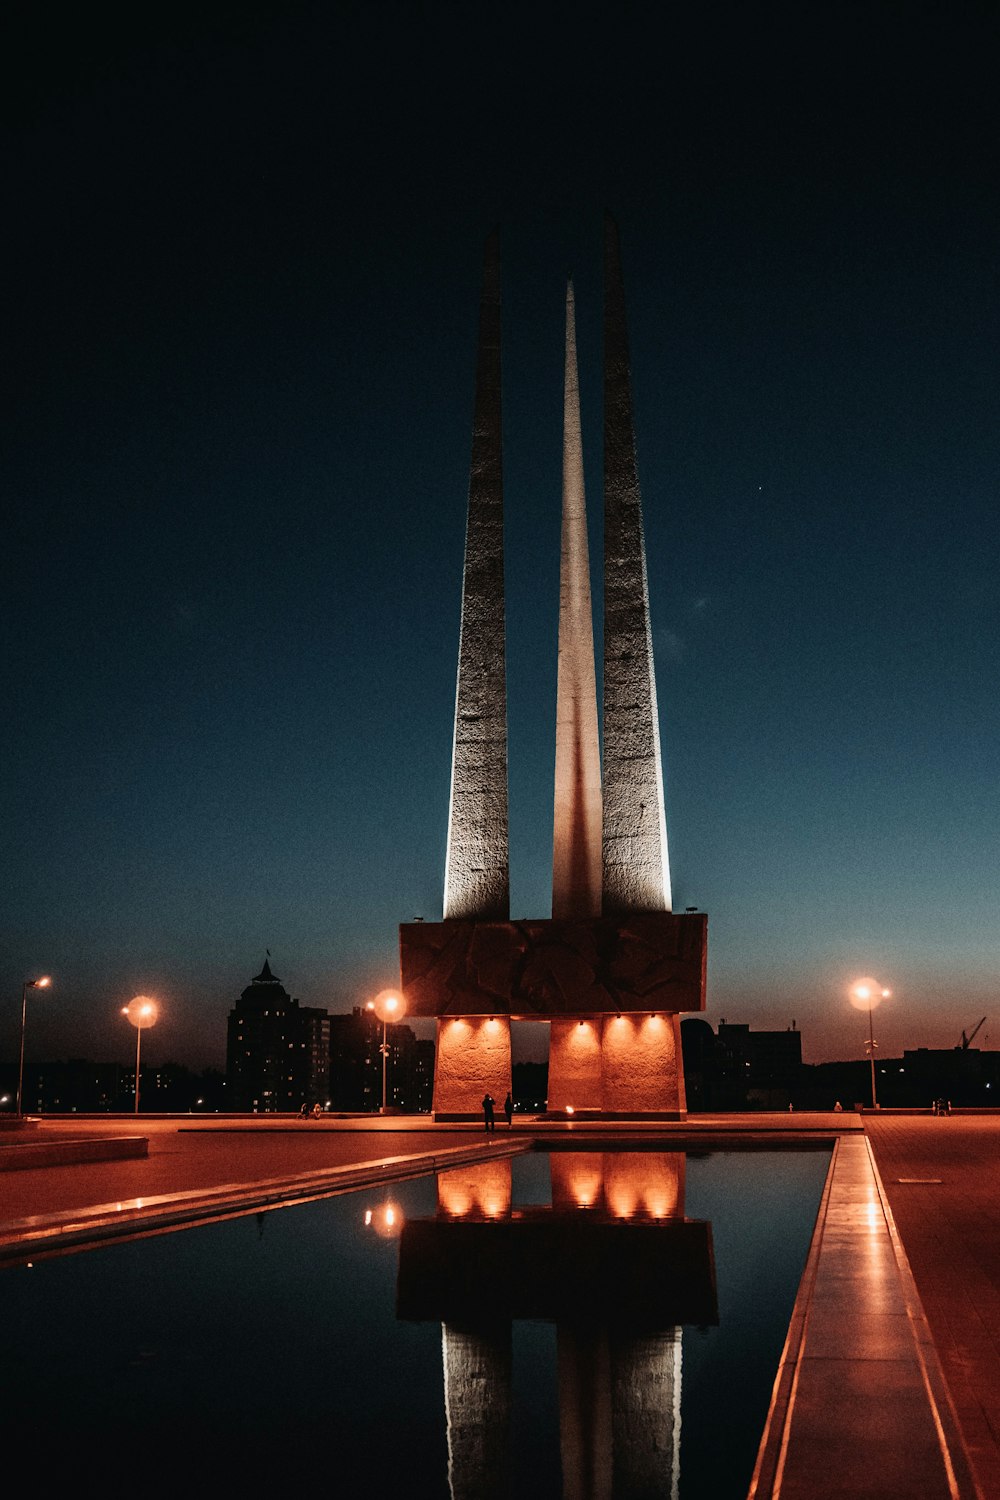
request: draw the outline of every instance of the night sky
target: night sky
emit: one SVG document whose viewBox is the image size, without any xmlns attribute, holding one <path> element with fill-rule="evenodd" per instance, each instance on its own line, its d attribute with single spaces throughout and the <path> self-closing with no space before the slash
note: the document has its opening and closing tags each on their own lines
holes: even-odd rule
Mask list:
<svg viewBox="0 0 1000 1500">
<path fill-rule="evenodd" d="M 996 985 L 1000 841 L 998 644 L 998 118 L 996 6 L 906 3 L 631 5 L 206 4 L 20 8 L 3 46 L 4 327 L 3 813 L 0 1056 L 16 1057 L 22 979 L 46 971 L 54 988 L 30 1003 L 28 1056 L 130 1057 L 134 1035 L 117 1010 L 139 990 L 159 996 L 164 1012 L 143 1056 L 222 1064 L 227 1009 L 265 957 L 302 1002 L 344 1011 L 397 978 L 397 923 L 441 909 L 482 241 L 495 223 L 502 232 L 512 916 L 548 916 L 550 900 L 565 277 L 575 277 L 596 602 L 600 603 L 602 210 L 616 213 L 623 241 L 675 904 L 709 911 L 709 1018 L 802 1029 L 806 1059 L 859 1056 L 867 1021 L 847 1005 L 847 983 L 871 973 L 895 991 L 875 1021 L 883 1050 L 948 1045 L 992 1010 L 977 1042 L 1000 1046 Z"/>
</svg>

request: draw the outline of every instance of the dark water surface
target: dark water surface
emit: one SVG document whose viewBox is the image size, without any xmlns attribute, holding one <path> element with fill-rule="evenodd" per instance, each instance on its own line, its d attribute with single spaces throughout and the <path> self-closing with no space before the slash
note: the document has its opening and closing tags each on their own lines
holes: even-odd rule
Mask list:
<svg viewBox="0 0 1000 1500">
<path fill-rule="evenodd" d="M 32 1493 L 67 1484 L 104 1494 L 394 1496 L 446 1500 L 450 1493 L 444 1362 L 450 1358 L 454 1494 L 488 1496 L 506 1489 L 519 1500 L 557 1500 L 562 1493 L 559 1423 L 578 1421 L 574 1465 L 598 1454 L 589 1493 L 712 1500 L 745 1495 L 828 1164 L 828 1150 L 688 1154 L 658 1152 L 541 1154 L 490 1165 L 356 1193 L 7 1270 L 0 1275 L 1 1395 L 9 1452 L 27 1455 Z M 638 1328 L 633 1308 L 623 1344 L 616 1306 L 632 1287 L 642 1301 L 659 1248 L 676 1243 L 678 1215 L 711 1224 L 718 1325 L 684 1325 L 678 1361 L 671 1330 Z M 419 1258 L 429 1245 L 458 1256 L 459 1277 L 479 1311 L 462 1325 L 473 1328 L 471 1365 L 443 1352 L 442 1319 Z M 534 1264 L 539 1288 L 565 1267 L 572 1313 L 536 1315 Z M 401 1253 L 412 1269 L 407 1278 L 421 1322 L 397 1318 L 396 1285 Z M 589 1280 L 586 1243 L 614 1245 L 612 1281 Z M 669 1378 L 654 1393 L 635 1388 L 636 1350 Z M 508 1367 L 494 1359 L 493 1325 L 511 1327 L 504 1297 L 515 1302 Z M 662 1283 L 687 1306 L 674 1259 L 665 1258 Z M 509 1398 L 509 1435 L 496 1450 L 496 1411 Z M 601 1422 L 616 1425 L 614 1472 Z M 630 1385 L 614 1362 L 623 1347 L 630 1361 Z"/>
</svg>

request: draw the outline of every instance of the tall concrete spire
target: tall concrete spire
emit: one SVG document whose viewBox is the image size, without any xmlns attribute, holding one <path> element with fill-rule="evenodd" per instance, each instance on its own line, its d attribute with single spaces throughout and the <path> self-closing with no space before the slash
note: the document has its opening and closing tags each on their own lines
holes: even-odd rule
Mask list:
<svg viewBox="0 0 1000 1500">
<path fill-rule="evenodd" d="M 618 229 L 610 215 L 605 215 L 604 404 L 605 558 L 604 632 L 603 913 L 671 910 L 671 898 L 659 732 L 640 491 L 637 472 L 624 292 Z"/>
<path fill-rule="evenodd" d="M 582 447 L 573 285 L 567 286 L 564 412 L 561 558 L 556 733 L 552 916 L 556 918 L 593 917 L 601 915 L 601 781 L 591 592 Z"/>
<path fill-rule="evenodd" d="M 486 241 L 480 319 L 475 406 L 466 541 L 443 917 L 505 920 L 509 914 L 509 870 L 501 410 L 501 317 L 499 236 L 496 231 Z"/>
</svg>

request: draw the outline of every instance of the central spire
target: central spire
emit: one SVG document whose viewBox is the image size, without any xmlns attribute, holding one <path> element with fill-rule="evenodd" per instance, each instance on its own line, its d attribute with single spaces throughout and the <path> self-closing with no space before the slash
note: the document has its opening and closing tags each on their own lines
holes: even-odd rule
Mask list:
<svg viewBox="0 0 1000 1500">
<path fill-rule="evenodd" d="M 562 514 L 556 737 L 552 917 L 557 918 L 595 917 L 601 914 L 601 783 L 592 610 L 575 326 L 575 305 L 572 281 L 567 286 L 564 408 Z"/>
</svg>

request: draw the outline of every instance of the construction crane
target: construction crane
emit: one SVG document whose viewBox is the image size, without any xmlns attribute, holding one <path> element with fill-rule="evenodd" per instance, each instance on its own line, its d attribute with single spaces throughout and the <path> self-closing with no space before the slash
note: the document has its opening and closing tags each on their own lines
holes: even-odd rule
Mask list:
<svg viewBox="0 0 1000 1500">
<path fill-rule="evenodd" d="M 965 1051 L 969 1048 L 973 1040 L 987 1018 L 984 1016 L 976 1025 L 968 1036 L 963 1029 L 961 1042 L 959 1050 Z"/>
</svg>

